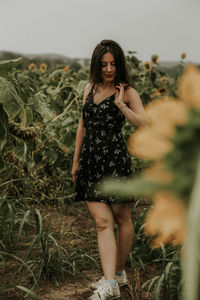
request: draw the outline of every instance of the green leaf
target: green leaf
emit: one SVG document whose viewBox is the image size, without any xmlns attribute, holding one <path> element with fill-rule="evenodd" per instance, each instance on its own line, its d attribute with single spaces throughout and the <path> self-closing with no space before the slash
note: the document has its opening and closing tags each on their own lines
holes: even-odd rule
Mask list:
<svg viewBox="0 0 200 300">
<path fill-rule="evenodd" d="M 1 123 L 0 124 L 0 149 L 2 150 L 6 142 L 7 131 L 5 130 Z"/>
<path fill-rule="evenodd" d="M 80 80 L 76 88 L 76 90 L 79 95 L 83 93 L 86 85 L 88 82 L 87 80 Z"/>
<path fill-rule="evenodd" d="M 5 168 L 5 164 L 3 156 L 0 154 L 0 171 L 2 172 Z"/>
<path fill-rule="evenodd" d="M 14 70 L 14 69 L 22 64 L 23 60 L 23 58 L 21 57 L 18 58 L 10 60 L 6 60 L 0 61 L 0 76 L 4 77 L 8 77 L 9 73 Z"/>
<path fill-rule="evenodd" d="M 23 286 L 16 285 L 16 289 L 17 288 L 23 291 L 27 294 L 35 299 L 42 300 L 41 298 L 29 289 Z"/>
<path fill-rule="evenodd" d="M 32 110 L 28 107 L 25 108 L 26 120 L 26 126 L 30 126 L 33 122 L 33 115 Z"/>
<path fill-rule="evenodd" d="M 46 90 L 49 95 L 51 95 L 52 99 L 55 100 L 56 100 L 60 91 L 60 89 L 56 87 L 56 88 L 49 86 L 51 87 L 46 88 L 48 89 Z"/>
<path fill-rule="evenodd" d="M 35 110 L 41 115 L 45 123 L 46 122 L 50 120 L 51 120 L 53 115 L 51 111 L 48 107 L 46 100 L 46 96 L 40 92 L 38 92 L 35 96 L 34 94 L 33 101 Z"/>
<path fill-rule="evenodd" d="M 16 156 L 19 160 L 24 161 L 26 160 L 27 152 L 27 147 L 26 143 L 20 141 L 20 142 L 18 141 L 16 146 L 13 149 L 13 151 Z"/>
<path fill-rule="evenodd" d="M 3 107 L 8 116 L 12 119 L 18 114 L 23 106 L 23 102 L 22 101 L 18 95 L 12 83 L 7 80 L 4 78 L 0 77 L 0 103 L 4 104 L 3 105 Z"/>
<path fill-rule="evenodd" d="M 32 291 L 29 289 L 23 286 L 10 284 L 2 284 L 4 285 L 0 285 L 0 289 L 1 291 L 6 290 L 16 289 L 16 288 L 23 291 L 24 292 L 35 299 L 42 300 L 41 298 Z"/>
<path fill-rule="evenodd" d="M 110 195 L 114 195 L 118 198 L 122 198 L 125 196 L 127 197 L 140 194 L 141 195 L 148 195 L 159 189 L 161 190 L 166 187 L 165 185 L 154 181 L 142 179 L 143 178 L 131 178 L 122 181 L 120 178 L 112 178 L 108 177 L 107 179 L 103 180 L 101 185 L 102 191 L 106 194 Z"/>
<path fill-rule="evenodd" d="M 19 243 L 23 227 L 26 221 L 29 217 L 30 213 L 30 210 L 27 210 L 24 215 L 23 219 L 21 221 L 18 234 L 17 239 L 17 248 L 19 245 Z"/>
<path fill-rule="evenodd" d="M 37 281 L 35 276 L 32 270 L 27 263 L 20 258 L 15 255 L 8 253 L 9 252 L 0 251 L 0 255 L 5 256 L 7 256 L 12 258 L 21 263 L 31 274 L 35 284 L 37 284 Z"/>
<path fill-rule="evenodd" d="M 63 121 L 62 125 L 63 127 L 67 126 L 72 123 L 74 122 L 73 118 L 69 116 L 70 117 L 68 117 Z"/>
<path fill-rule="evenodd" d="M 0 291 L 7 290 L 9 290 L 15 288 L 16 286 L 12 284 L 4 284 L 0 285 Z"/>
<path fill-rule="evenodd" d="M 73 145 L 74 141 L 74 133 L 70 131 L 71 132 L 66 133 L 65 137 L 64 138 L 63 144 L 67 147 L 71 147 Z"/>
</svg>

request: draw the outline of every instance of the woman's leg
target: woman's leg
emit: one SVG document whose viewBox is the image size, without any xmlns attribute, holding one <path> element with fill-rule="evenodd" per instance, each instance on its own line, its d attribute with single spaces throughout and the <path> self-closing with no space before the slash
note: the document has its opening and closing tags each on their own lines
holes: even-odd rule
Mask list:
<svg viewBox="0 0 200 300">
<path fill-rule="evenodd" d="M 118 226 L 117 237 L 117 244 L 116 265 L 116 271 L 121 271 L 123 270 L 130 253 L 132 246 L 134 238 L 134 229 L 131 217 L 130 203 L 124 203 L 126 204 L 112 205 L 111 205 L 114 217 L 115 220 Z"/>
<path fill-rule="evenodd" d="M 86 201 L 89 211 L 94 220 L 96 224 L 98 237 L 98 246 L 100 257 L 102 267 L 104 275 L 106 280 L 113 279 L 115 279 L 116 253 L 116 244 L 113 227 L 113 216 L 111 208 L 106 204 L 104 203 L 96 202 L 92 202 Z"/>
</svg>

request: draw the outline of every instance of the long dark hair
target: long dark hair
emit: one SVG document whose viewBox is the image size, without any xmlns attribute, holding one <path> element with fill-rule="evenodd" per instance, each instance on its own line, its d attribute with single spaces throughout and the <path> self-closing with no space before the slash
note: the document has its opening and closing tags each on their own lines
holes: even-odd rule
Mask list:
<svg viewBox="0 0 200 300">
<path fill-rule="evenodd" d="M 122 83 L 125 85 L 125 88 L 129 86 L 130 86 L 130 81 L 124 53 L 122 49 L 117 42 L 116 42 L 112 40 L 102 40 L 95 48 L 92 55 L 90 67 L 90 76 L 89 78 L 93 85 L 93 86 L 97 88 L 100 83 L 102 83 L 101 72 L 101 59 L 104 54 L 108 52 L 112 53 L 114 57 L 115 61 L 116 68 L 115 85 Z"/>
</svg>

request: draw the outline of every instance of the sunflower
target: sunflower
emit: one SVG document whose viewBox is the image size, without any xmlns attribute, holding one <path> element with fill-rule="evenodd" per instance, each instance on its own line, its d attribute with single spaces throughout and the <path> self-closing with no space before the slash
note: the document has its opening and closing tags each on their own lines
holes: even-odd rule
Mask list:
<svg viewBox="0 0 200 300">
<path fill-rule="evenodd" d="M 172 144 L 169 139 L 169 138 L 173 137 L 176 131 L 176 125 L 180 125 L 185 124 L 187 116 L 187 111 L 186 107 L 183 102 L 169 98 L 170 97 L 165 97 L 164 99 L 152 102 L 148 104 L 145 108 L 146 115 L 149 121 L 150 126 L 144 126 L 139 128 L 135 133 L 131 135 L 128 141 L 128 147 L 130 154 L 135 155 L 141 158 L 153 160 L 162 159 L 168 152 L 172 150 Z"/>
<path fill-rule="evenodd" d="M 43 73 L 45 73 L 47 69 L 47 64 L 45 63 L 41 63 L 40 66 L 40 71 Z"/>
<path fill-rule="evenodd" d="M 149 94 L 149 96 L 151 99 L 155 99 L 153 98 L 157 97 L 161 96 L 160 92 L 157 90 L 155 90 L 155 91 Z"/>
<path fill-rule="evenodd" d="M 67 72 L 69 70 L 69 66 L 65 66 L 62 71 L 63 72 Z"/>
<path fill-rule="evenodd" d="M 142 173 L 143 178 L 148 179 L 159 182 L 167 183 L 173 180 L 173 174 L 169 172 L 166 168 L 165 164 L 161 161 L 156 161 L 152 166 L 148 168 L 143 170 Z"/>
<path fill-rule="evenodd" d="M 32 64 L 29 64 L 28 69 L 31 71 L 35 71 L 33 72 L 37 71 L 37 67 L 35 63 L 30 63 Z"/>
<path fill-rule="evenodd" d="M 150 160 L 155 160 L 161 158 L 165 155 L 172 149 L 172 145 L 169 140 L 163 137 L 160 133 L 155 131 L 156 130 L 152 130 L 151 126 L 146 126 L 140 128 L 133 134 L 129 137 L 128 142 L 128 150 L 131 155 L 134 155 L 143 159 Z"/>
<path fill-rule="evenodd" d="M 158 61 L 159 57 L 156 53 L 155 55 L 152 55 L 151 58 L 152 63 L 157 64 L 158 64 Z"/>
<path fill-rule="evenodd" d="M 162 95 L 163 95 L 167 92 L 167 88 L 165 87 L 162 87 L 158 88 L 159 93 Z"/>
<path fill-rule="evenodd" d="M 186 209 L 184 204 L 178 199 L 169 191 L 162 191 L 154 195 L 153 200 L 153 204 L 154 204 L 152 208 L 147 215 L 144 229 L 147 234 L 152 236 L 157 234 L 157 236 L 152 243 L 154 247 L 160 247 L 161 244 L 171 243 L 175 245 L 182 244 L 184 241 L 186 233 L 185 225 Z"/>
<path fill-rule="evenodd" d="M 146 72 L 150 72 L 152 70 L 152 66 L 150 62 L 145 62 L 143 65 Z"/>
<path fill-rule="evenodd" d="M 186 58 L 186 53 L 182 53 L 181 56 L 181 58 L 182 60 Z"/>
<path fill-rule="evenodd" d="M 168 81 L 167 77 L 164 76 L 160 78 L 160 81 L 164 83 L 164 84 L 168 83 Z"/>
<path fill-rule="evenodd" d="M 181 100 L 182 100 L 189 106 L 195 107 L 196 109 L 200 110 L 200 71 L 196 66 L 192 64 L 188 64 L 184 71 L 183 75 L 182 76 L 179 81 L 178 90 L 178 95 Z"/>
</svg>

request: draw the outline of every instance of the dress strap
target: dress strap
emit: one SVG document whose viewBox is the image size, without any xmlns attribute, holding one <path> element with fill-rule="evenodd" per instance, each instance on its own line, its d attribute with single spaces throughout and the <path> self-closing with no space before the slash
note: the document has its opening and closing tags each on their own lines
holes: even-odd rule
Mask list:
<svg viewBox="0 0 200 300">
<path fill-rule="evenodd" d="M 87 102 L 91 100 L 93 96 L 93 84 L 88 94 L 87 95 L 85 102 Z"/>
</svg>

